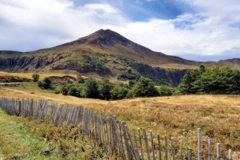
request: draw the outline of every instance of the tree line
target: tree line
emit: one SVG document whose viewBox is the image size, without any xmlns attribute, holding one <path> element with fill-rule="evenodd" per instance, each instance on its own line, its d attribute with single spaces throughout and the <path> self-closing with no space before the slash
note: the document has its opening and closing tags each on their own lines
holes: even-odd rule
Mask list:
<svg viewBox="0 0 240 160">
<path fill-rule="evenodd" d="M 180 93 L 185 94 L 240 94 L 240 70 L 231 68 L 229 67 L 211 67 L 207 68 L 203 65 L 201 65 L 199 69 L 196 69 L 188 71 L 183 78 L 178 88 L 180 92 Z"/>
<path fill-rule="evenodd" d="M 187 72 L 180 83 L 177 88 L 172 88 L 168 86 L 157 86 L 156 88 L 154 81 L 150 79 L 145 77 L 141 77 L 136 80 L 131 80 L 127 83 L 119 85 L 115 85 L 108 80 L 109 79 L 96 80 L 92 78 L 83 79 L 80 75 L 78 78 L 78 83 L 69 81 L 60 87 L 56 84 L 53 84 L 52 80 L 48 76 L 41 81 L 39 81 L 39 75 L 33 73 L 33 78 L 36 83 L 38 80 L 38 86 L 43 89 L 53 89 L 57 86 L 61 89 L 55 93 L 61 93 L 64 95 L 69 95 L 84 98 L 96 98 L 106 100 L 115 100 L 127 98 L 144 97 L 169 96 L 173 95 L 190 94 L 240 94 L 240 70 L 235 69 L 228 67 L 211 67 L 207 68 L 202 64 L 199 69 L 194 69 Z"/>
<path fill-rule="evenodd" d="M 78 97 L 87 98 L 97 98 L 105 100 L 114 100 L 127 98 L 140 97 L 150 97 L 157 96 L 172 95 L 172 91 L 171 88 L 165 86 L 158 88 L 155 87 L 154 83 L 151 79 L 143 77 L 141 77 L 136 81 L 131 81 L 130 80 L 128 84 L 122 84 L 118 86 L 117 86 L 113 84 L 108 80 L 107 79 L 103 79 L 98 81 L 91 78 L 89 78 L 85 80 L 81 80 L 77 83 L 69 83 L 62 87 L 62 94 L 65 95 L 70 95 Z"/>
</svg>

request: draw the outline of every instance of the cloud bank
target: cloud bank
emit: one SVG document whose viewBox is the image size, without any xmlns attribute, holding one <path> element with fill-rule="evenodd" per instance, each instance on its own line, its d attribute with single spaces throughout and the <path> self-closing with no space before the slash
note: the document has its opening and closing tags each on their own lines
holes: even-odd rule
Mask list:
<svg viewBox="0 0 240 160">
<path fill-rule="evenodd" d="M 38 0 L 34 1 L 30 0 L 0 0 L 0 50 L 13 50 L 28 51 L 58 45 L 65 42 L 68 42 L 87 35 L 101 28 L 114 30 L 133 41 L 150 48 L 156 51 L 160 51 L 167 54 L 175 55 L 197 60 L 202 56 L 217 57 L 216 59 L 212 58 L 209 60 L 217 60 L 223 58 L 240 57 L 240 1 L 236 0 L 211 0 L 173 0 L 177 3 L 187 5 L 193 12 L 186 12 L 179 15 L 175 18 L 163 19 L 150 17 L 146 20 L 136 20 L 130 19 L 126 13 L 116 6 L 111 5 L 106 1 L 97 2 L 95 1 L 82 5 L 76 5 L 72 0 Z M 126 5 L 124 1 L 121 1 L 121 5 Z M 156 3 L 156 1 L 146 2 L 149 3 Z"/>
</svg>

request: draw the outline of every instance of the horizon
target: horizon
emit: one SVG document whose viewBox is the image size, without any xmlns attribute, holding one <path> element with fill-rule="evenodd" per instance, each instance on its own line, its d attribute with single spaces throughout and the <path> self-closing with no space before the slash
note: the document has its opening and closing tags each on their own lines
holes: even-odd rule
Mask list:
<svg viewBox="0 0 240 160">
<path fill-rule="evenodd" d="M 76 0 L 46 0 L 38 1 L 22 0 L 10 2 L 6 0 L 0 1 L 0 29 L 1 33 L 0 40 L 1 45 L 0 50 L 9 50 L 25 52 L 47 48 L 69 42 L 88 35 L 100 29 L 109 29 L 118 33 L 130 40 L 154 51 L 176 56 L 186 59 L 197 61 L 217 61 L 226 59 L 239 58 L 240 45 L 240 17 L 238 13 L 240 13 L 240 2 L 236 0 L 231 0 L 227 2 L 222 0 L 218 1 L 195 0 L 191 1 L 187 0 L 166 0 L 162 1 L 154 0 L 132 0 L 128 1 L 120 0 L 114 2 L 107 0 L 92 0 L 88 1 L 84 0 L 80 2 Z M 229 9 L 220 8 L 222 5 Z"/>
</svg>

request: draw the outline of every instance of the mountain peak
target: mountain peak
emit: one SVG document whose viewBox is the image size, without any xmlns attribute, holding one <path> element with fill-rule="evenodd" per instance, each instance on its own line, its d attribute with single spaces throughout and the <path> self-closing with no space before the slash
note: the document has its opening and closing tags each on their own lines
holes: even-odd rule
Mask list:
<svg viewBox="0 0 240 160">
<path fill-rule="evenodd" d="M 87 36 L 78 39 L 78 40 L 68 43 L 62 45 L 76 45 L 80 47 L 82 46 L 86 47 L 87 46 L 92 46 L 102 49 L 100 50 L 108 51 L 112 52 L 112 50 L 122 50 L 120 51 L 125 53 L 123 54 L 134 54 L 141 55 L 142 57 L 145 55 L 157 54 L 157 56 L 161 56 L 164 55 L 163 53 L 159 52 L 154 52 L 151 50 L 145 47 L 133 42 L 130 40 L 121 35 L 120 34 L 109 29 L 101 29 Z"/>
<path fill-rule="evenodd" d="M 116 44 L 120 44 L 125 45 L 132 43 L 131 41 L 117 33 L 109 29 L 103 30 L 105 29 L 101 29 L 85 37 L 79 39 L 77 40 L 88 44 L 101 46 L 104 45 L 108 46 L 112 46 Z"/>
<path fill-rule="evenodd" d="M 94 33 L 105 34 L 115 34 L 117 33 L 109 29 L 101 29 L 93 33 L 94 35 Z"/>
</svg>

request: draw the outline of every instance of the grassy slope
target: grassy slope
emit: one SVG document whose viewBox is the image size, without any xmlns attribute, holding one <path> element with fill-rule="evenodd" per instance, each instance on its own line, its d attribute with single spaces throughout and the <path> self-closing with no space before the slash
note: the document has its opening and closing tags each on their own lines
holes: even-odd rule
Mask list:
<svg viewBox="0 0 240 160">
<path fill-rule="evenodd" d="M 55 160 L 62 159 L 89 159 L 93 158 L 93 156 L 97 159 L 109 159 L 113 158 L 106 155 L 107 152 L 95 146 L 95 142 L 91 141 L 86 137 L 82 137 L 79 133 L 79 129 L 75 128 L 71 128 L 72 126 L 55 127 L 50 123 L 45 123 L 33 120 L 29 120 L 22 117 L 10 116 L 0 110 L 0 158 L 7 159 L 24 159 L 28 160 L 32 159 L 37 160 L 51 159 Z"/>
<path fill-rule="evenodd" d="M 18 118 L 14 117 L 11 117 L 0 111 L 0 126 L 1 130 L 0 135 L 0 157 L 8 159 L 13 158 L 21 158 L 29 158 L 29 156 L 34 159 L 46 159 L 46 157 L 42 155 L 39 154 L 41 150 L 42 150 L 46 147 L 44 144 L 44 142 L 34 137 L 30 134 L 29 134 L 27 130 L 21 122 L 17 122 L 16 119 Z"/>
</svg>

